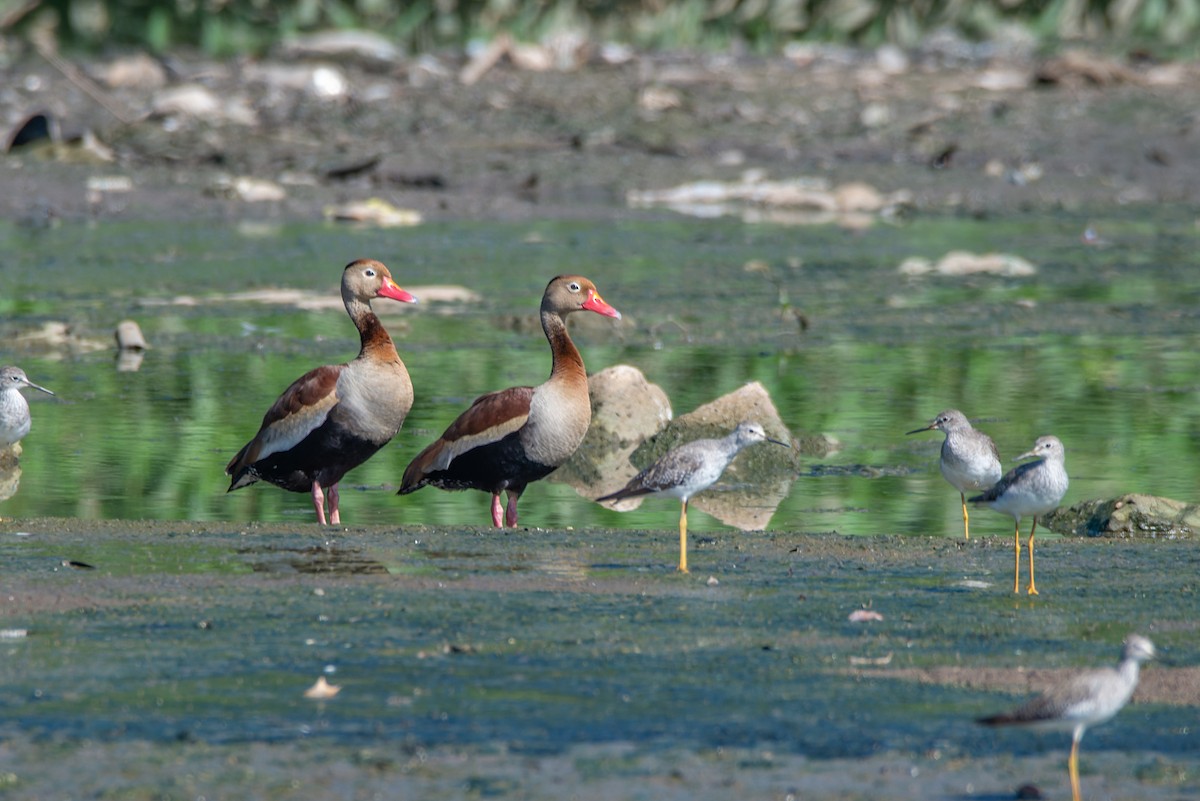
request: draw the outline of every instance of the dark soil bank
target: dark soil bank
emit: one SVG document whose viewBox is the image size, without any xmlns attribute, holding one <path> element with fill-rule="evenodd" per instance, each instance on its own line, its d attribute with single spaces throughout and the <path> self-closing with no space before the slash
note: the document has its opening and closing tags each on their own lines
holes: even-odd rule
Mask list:
<svg viewBox="0 0 1200 801">
<path fill-rule="evenodd" d="M 93 133 L 84 144 L 62 148 L 48 161 L 35 145 L 20 147 L 4 158 L 0 215 L 31 221 L 89 216 L 159 219 L 264 217 L 315 220 L 339 203 L 376 197 L 430 219 L 627 215 L 626 193 L 705 179 L 735 180 L 751 169 L 776 180 L 810 176 L 833 185 L 864 180 L 886 193 L 906 190 L 919 211 L 993 213 L 1019 209 L 1197 201 L 1200 188 L 1199 133 L 1194 109 L 1200 105 L 1200 82 L 1195 65 L 1126 65 L 1078 54 L 1041 61 L 1018 53 L 991 58 L 931 52 L 911 56 L 814 49 L 783 58 L 636 56 L 615 65 L 596 60 L 566 72 L 522 70 L 503 58 L 469 85 L 460 79 L 461 58 L 431 57 L 364 66 L 348 57 L 212 63 L 182 56 L 160 64 L 136 57 L 82 62 L 67 73 L 15 47 L 1 73 L 0 114 L 11 138 L 30 115 L 45 111 L 63 138 Z"/>
</svg>

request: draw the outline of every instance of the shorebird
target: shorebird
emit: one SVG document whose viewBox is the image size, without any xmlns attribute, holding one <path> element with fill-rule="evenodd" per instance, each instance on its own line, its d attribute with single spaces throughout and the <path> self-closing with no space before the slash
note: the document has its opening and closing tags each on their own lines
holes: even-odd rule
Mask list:
<svg viewBox="0 0 1200 801">
<path fill-rule="evenodd" d="M 582 358 L 567 332 L 564 317 L 578 311 L 589 311 L 620 320 L 620 313 L 601 298 L 593 282 L 581 276 L 565 275 L 552 279 L 546 287 L 540 306 L 541 325 L 551 350 L 552 364 L 549 379 L 537 387 L 519 386 L 488 393 L 476 399 L 437 439 L 416 456 L 405 469 L 398 494 L 407 494 L 429 485 L 445 490 L 478 489 L 492 494 L 492 526 L 517 526 L 517 501 L 529 483 L 544 478 L 573 455 L 590 426 L 591 408 L 586 372 Z M 507 506 L 501 508 L 500 493 L 507 493 Z"/>
<path fill-rule="evenodd" d="M 1069 481 L 1064 464 L 1065 452 L 1061 441 L 1055 436 L 1038 437 L 1031 450 L 1017 457 L 1016 461 L 1032 457 L 1040 457 L 1035 461 L 1022 464 L 1006 473 L 995 485 L 981 495 L 968 499 L 974 503 L 982 503 L 997 511 L 1014 517 L 1015 535 L 1015 560 L 1014 593 L 1019 592 L 1020 554 L 1021 549 L 1020 522 L 1022 516 L 1032 516 L 1033 522 L 1028 540 L 1029 576 L 1028 594 L 1038 594 L 1035 584 L 1034 567 L 1034 536 L 1038 517 L 1056 509 L 1068 489 Z"/>
<path fill-rule="evenodd" d="M 0 369 L 0 449 L 6 449 L 16 444 L 29 433 L 31 426 L 31 417 L 28 403 L 20 392 L 23 388 L 28 387 L 53 396 L 52 391 L 30 381 L 22 369 L 15 366 L 6 366 Z"/>
<path fill-rule="evenodd" d="M 345 364 L 321 366 L 307 373 L 290 385 L 264 415 L 259 431 L 226 466 L 226 473 L 232 477 L 229 492 L 263 479 L 290 492 L 310 492 L 318 523 L 326 525 L 325 501 L 328 494 L 329 523 L 340 524 L 338 483 L 349 470 L 365 462 L 398 432 L 414 401 L 411 380 L 390 336 L 370 306 L 371 298 L 383 297 L 403 302 L 416 302 L 416 298 L 395 284 L 386 266 L 375 260 L 357 260 L 344 267 L 340 291 L 346 311 L 360 333 L 360 352 L 355 359 Z"/>
<path fill-rule="evenodd" d="M 681 499 L 681 510 L 679 524 L 680 547 L 679 572 L 688 574 L 687 557 L 687 511 L 689 499 L 715 483 L 736 455 L 747 445 L 765 441 L 787 447 L 791 447 L 786 443 L 768 437 L 760 424 L 746 421 L 739 424 L 733 432 L 720 439 L 703 439 L 690 442 L 671 450 L 633 478 L 620 490 L 597 499 L 601 502 L 645 495 L 659 495 Z"/>
<path fill-rule="evenodd" d="M 1080 741 L 1088 727 L 1098 725 L 1112 718 L 1129 700 L 1138 682 L 1140 663 L 1155 657 L 1155 648 L 1149 639 L 1132 633 L 1125 639 L 1121 659 L 1116 667 L 1106 667 L 1081 673 L 1053 687 L 1010 712 L 977 719 L 979 723 L 987 725 L 1027 725 L 1072 731 L 1072 743 L 1068 764 L 1073 801 L 1081 801 L 1078 771 L 1078 750 Z"/>
<path fill-rule="evenodd" d="M 941 448 L 939 464 L 941 471 L 946 480 L 960 492 L 965 539 L 969 539 L 969 520 L 966 498 L 967 491 L 976 492 L 988 489 L 1000 480 L 1002 471 L 998 451 L 992 439 L 982 432 L 974 429 L 963 413 L 955 409 L 949 409 L 938 414 L 929 425 L 906 433 L 910 435 L 931 430 L 938 430 L 946 434 Z"/>
</svg>

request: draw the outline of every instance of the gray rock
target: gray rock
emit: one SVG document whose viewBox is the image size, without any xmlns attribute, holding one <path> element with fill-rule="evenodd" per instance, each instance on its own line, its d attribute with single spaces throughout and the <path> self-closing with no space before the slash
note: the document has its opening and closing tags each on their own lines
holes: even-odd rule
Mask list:
<svg viewBox="0 0 1200 801">
<path fill-rule="evenodd" d="M 1116 498 L 1087 500 L 1055 511 L 1041 520 L 1046 527 L 1065 535 L 1120 538 L 1190 538 L 1200 531 L 1200 506 L 1172 499 L 1142 494 L 1126 494 Z"/>
</svg>

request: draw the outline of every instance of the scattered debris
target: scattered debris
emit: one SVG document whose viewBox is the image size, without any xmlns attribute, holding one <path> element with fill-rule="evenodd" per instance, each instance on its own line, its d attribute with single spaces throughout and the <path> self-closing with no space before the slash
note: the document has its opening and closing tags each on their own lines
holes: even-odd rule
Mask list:
<svg viewBox="0 0 1200 801">
<path fill-rule="evenodd" d="M 165 88 L 153 98 L 151 106 L 153 113 L 159 117 L 203 118 L 210 123 L 227 122 L 252 127 L 258 125 L 258 115 L 243 96 L 237 95 L 223 99 L 218 94 L 202 85 L 192 83 Z"/>
<path fill-rule="evenodd" d="M 898 270 L 904 276 L 921 276 L 931 274 L 950 276 L 961 276 L 979 274 L 991 274 L 1006 277 L 1027 277 L 1037 274 L 1037 269 L 1033 264 L 1018 256 L 1012 254 L 998 253 L 976 254 L 964 251 L 950 251 L 935 263 L 924 257 L 909 257 L 899 265 Z"/>
<path fill-rule="evenodd" d="M 858 609 L 851 613 L 847 619 L 851 622 L 862 622 L 883 621 L 884 619 L 881 613 L 870 609 Z"/>
<path fill-rule="evenodd" d="M 975 589 L 982 590 L 987 589 L 993 586 L 992 582 L 970 579 L 963 579 L 953 583 L 953 586 L 964 589 Z"/>
<path fill-rule="evenodd" d="M 1132 69 L 1111 58 L 1080 50 L 1070 50 L 1057 57 L 1048 60 L 1037 69 L 1035 76 L 1036 83 L 1071 87 L 1092 86 L 1109 86 L 1121 84 L 1141 85 L 1141 77 Z"/>
<path fill-rule="evenodd" d="M 336 206 L 326 206 L 323 213 L 327 219 L 367 224 L 383 227 L 405 227 L 419 225 L 424 221 L 419 211 L 397 207 L 385 200 L 378 198 L 371 198 L 366 200 L 354 201 Z"/>
<path fill-rule="evenodd" d="M 84 337 L 75 331 L 69 324 L 59 321 L 47 321 L 39 328 L 19 333 L 8 342 L 10 351 L 40 353 L 63 351 L 74 353 L 84 353 L 110 349 L 110 345 L 105 342 Z"/>
<path fill-rule="evenodd" d="M 663 206 L 691 216 L 713 217 L 740 212 L 747 222 L 810 223 L 820 224 L 863 214 L 895 215 L 898 207 L 912 205 L 912 194 L 905 189 L 886 194 L 864 182 L 853 182 L 833 187 L 823 178 L 804 177 L 782 180 L 767 180 L 761 171 L 749 170 L 737 181 L 698 181 L 662 190 L 632 190 L 627 193 L 627 204 L 636 208 Z"/>
<path fill-rule="evenodd" d="M 364 66 L 385 69 L 394 67 L 403 60 L 404 54 L 389 37 L 371 31 L 357 30 L 330 30 L 286 39 L 279 47 L 280 55 L 289 58 L 351 60 L 359 62 Z"/>
<path fill-rule="evenodd" d="M 168 76 L 163 64 L 145 52 L 116 58 L 112 62 L 97 69 L 96 74 L 109 88 L 118 89 L 151 90 L 166 86 Z"/>
<path fill-rule="evenodd" d="M 88 205 L 93 208 L 103 203 L 108 196 L 115 195 L 122 195 L 133 191 L 133 180 L 127 176 L 89 176 L 86 185 L 86 197 Z"/>
<path fill-rule="evenodd" d="M 680 92 L 670 87 L 652 85 L 642 89 L 638 96 L 638 105 L 642 110 L 652 112 L 660 112 L 683 107 L 683 99 Z"/>
<path fill-rule="evenodd" d="M 218 176 L 214 181 L 210 190 L 213 194 L 250 203 L 263 202 L 277 202 L 286 199 L 287 193 L 283 187 L 272 181 L 245 176 L 232 177 L 228 176 Z"/>
<path fill-rule="evenodd" d="M 324 676 L 320 676 L 314 684 L 303 693 L 305 698 L 321 700 L 332 698 L 340 692 L 341 687 L 336 685 L 329 684 Z"/>
</svg>

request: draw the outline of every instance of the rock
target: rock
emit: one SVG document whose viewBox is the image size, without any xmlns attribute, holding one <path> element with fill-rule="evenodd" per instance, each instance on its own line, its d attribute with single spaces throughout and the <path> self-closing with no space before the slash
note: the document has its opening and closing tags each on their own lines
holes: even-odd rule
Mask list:
<svg viewBox="0 0 1200 801">
<path fill-rule="evenodd" d="M 0 448 L 0 501 L 8 500 L 16 494 L 19 488 L 22 471 L 18 461 L 21 451 L 20 443 L 15 443 L 7 448 Z"/>
<path fill-rule="evenodd" d="M 669 399 L 661 387 L 649 382 L 638 368 L 627 365 L 615 365 L 590 376 L 589 381 L 593 416 L 587 435 L 571 460 L 554 474 L 554 479 L 569 483 L 583 497 L 594 498 L 619 490 L 639 470 L 630 461 L 629 456 L 650 437 L 659 432 L 671 419 L 673 414 Z"/>
<path fill-rule="evenodd" d="M 755 381 L 679 417 L 671 424 L 670 431 L 677 432 L 674 441 L 661 448 L 662 452 L 690 440 L 705 437 L 723 436 L 731 431 L 742 421 L 751 420 L 760 423 L 768 436 L 788 442 L 792 440 L 791 432 L 783 423 L 773 402 L 764 386 L 759 382 Z"/>
<path fill-rule="evenodd" d="M 119 349 L 140 351 L 148 349 L 148 345 L 137 322 L 132 320 L 123 320 L 118 325 L 115 331 L 115 338 Z"/>
<path fill-rule="evenodd" d="M 1200 531 L 1200 506 L 1172 499 L 1142 494 L 1127 494 L 1111 499 L 1095 499 L 1080 502 L 1068 508 L 1061 508 L 1041 519 L 1045 526 L 1059 533 L 1080 536 L 1122 538 L 1190 538 Z"/>
<path fill-rule="evenodd" d="M 605 431 L 621 439 L 642 441 L 656 433 L 671 421 L 673 413 L 669 399 L 661 387 L 648 381 L 640 369 L 629 365 L 614 365 L 589 377 L 589 390 L 591 394 L 593 412 L 592 427 Z"/>
<path fill-rule="evenodd" d="M 27 353 L 44 355 L 53 354 L 60 357 L 64 353 L 76 354 L 107 350 L 110 346 L 104 342 L 83 336 L 71 328 L 69 324 L 59 321 L 45 321 L 40 328 L 24 331 L 11 338 L 8 344 L 10 350 L 19 353 Z"/>
</svg>

